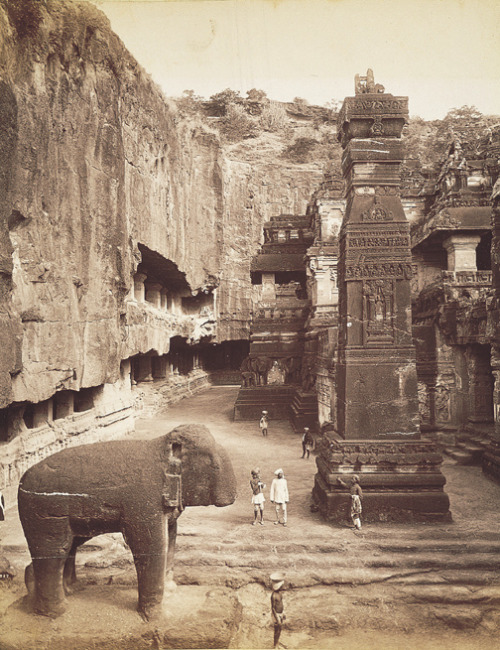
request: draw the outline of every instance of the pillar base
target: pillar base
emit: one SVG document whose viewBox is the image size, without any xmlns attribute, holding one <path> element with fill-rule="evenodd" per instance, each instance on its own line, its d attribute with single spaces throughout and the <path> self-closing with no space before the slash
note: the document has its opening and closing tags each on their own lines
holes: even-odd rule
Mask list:
<svg viewBox="0 0 500 650">
<path fill-rule="evenodd" d="M 336 481 L 338 477 L 348 484 L 353 473 L 358 475 L 363 494 L 361 519 L 365 522 L 388 522 L 451 521 L 448 497 L 443 490 L 446 480 L 440 469 L 442 458 L 436 451 L 434 443 L 424 439 L 412 442 L 368 440 L 345 440 L 323 437 L 317 461 L 318 472 L 316 476 L 313 497 L 321 514 L 328 520 L 342 524 L 350 522 L 350 492 Z"/>
<path fill-rule="evenodd" d="M 500 442 L 497 440 L 493 440 L 487 448 L 482 457 L 482 465 L 483 473 L 489 477 L 500 483 Z"/>
</svg>

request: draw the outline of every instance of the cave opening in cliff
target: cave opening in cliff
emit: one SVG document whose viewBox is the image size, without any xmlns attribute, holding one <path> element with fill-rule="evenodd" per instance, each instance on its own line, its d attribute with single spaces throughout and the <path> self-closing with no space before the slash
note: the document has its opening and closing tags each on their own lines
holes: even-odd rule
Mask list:
<svg viewBox="0 0 500 650">
<path fill-rule="evenodd" d="M 231 341 L 224 341 L 219 344 L 212 344 L 205 347 L 203 354 L 204 366 L 207 371 L 234 370 L 239 370 L 244 359 L 248 356 L 250 344 L 248 340 L 235 340 Z"/>
<path fill-rule="evenodd" d="M 186 375 L 194 369 L 194 365 L 195 353 L 193 347 L 188 345 L 186 338 L 179 336 L 175 336 L 170 341 L 170 348 L 169 357 L 172 363 L 173 371 L 181 375 Z"/>
</svg>

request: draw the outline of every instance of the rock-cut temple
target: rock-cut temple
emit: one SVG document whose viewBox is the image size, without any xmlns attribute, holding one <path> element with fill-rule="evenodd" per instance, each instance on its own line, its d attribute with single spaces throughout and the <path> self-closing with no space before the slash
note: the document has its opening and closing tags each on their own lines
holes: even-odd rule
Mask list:
<svg viewBox="0 0 500 650">
<path fill-rule="evenodd" d="M 126 50 L 96 7 L 68 5 L 51 18 L 52 31 L 5 41 L 0 87 L 0 346 L 0 491 L 13 500 L 22 472 L 42 458 L 68 446 L 121 437 L 133 430 L 135 415 L 149 413 L 215 384 L 239 385 L 233 411 L 235 420 L 255 420 L 264 408 L 273 419 L 288 419 L 297 435 L 307 425 L 317 439 L 317 473 L 310 492 L 321 513 L 332 522 L 344 517 L 337 479 L 357 474 L 363 486 L 367 513 L 375 521 L 447 520 L 451 515 L 441 465 L 444 452 L 462 462 L 478 464 L 491 480 L 500 480 L 500 212 L 500 126 L 473 143 L 456 137 L 432 173 L 405 156 L 408 97 L 390 94 L 368 74 L 356 77 L 353 95 L 346 98 L 331 131 L 341 144 L 340 174 L 317 166 L 249 163 L 228 155 L 214 129 L 182 118 Z"/>
</svg>

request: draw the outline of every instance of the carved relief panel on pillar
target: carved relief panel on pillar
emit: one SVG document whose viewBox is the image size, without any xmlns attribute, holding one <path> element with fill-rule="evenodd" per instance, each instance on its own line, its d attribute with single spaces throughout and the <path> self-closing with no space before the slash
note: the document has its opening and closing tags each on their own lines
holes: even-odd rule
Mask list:
<svg viewBox="0 0 500 650">
<path fill-rule="evenodd" d="M 363 345 L 370 346 L 386 345 L 394 343 L 394 280 L 379 280 L 363 281 Z"/>
</svg>

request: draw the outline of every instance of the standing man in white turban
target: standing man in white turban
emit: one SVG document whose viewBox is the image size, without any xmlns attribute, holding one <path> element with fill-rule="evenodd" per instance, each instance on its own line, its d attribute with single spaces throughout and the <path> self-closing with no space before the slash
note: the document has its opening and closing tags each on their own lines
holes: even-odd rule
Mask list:
<svg viewBox="0 0 500 650">
<path fill-rule="evenodd" d="M 283 525 L 287 527 L 287 504 L 289 500 L 289 496 L 287 484 L 287 480 L 285 479 L 283 470 L 281 468 L 274 471 L 275 477 L 272 482 L 270 492 L 270 501 L 276 505 L 276 511 L 277 521 L 274 522 L 276 525 L 280 523 L 280 509 L 283 511 Z"/>
</svg>

